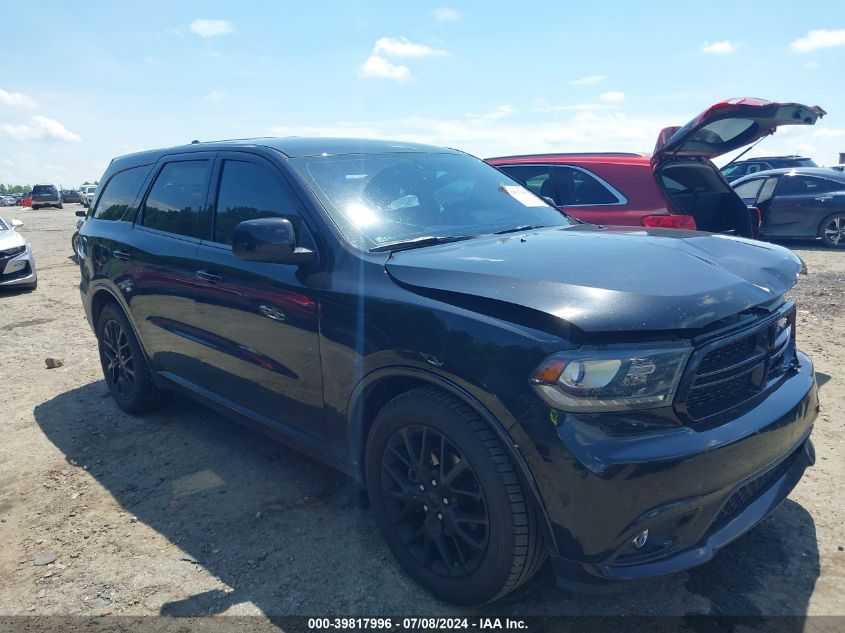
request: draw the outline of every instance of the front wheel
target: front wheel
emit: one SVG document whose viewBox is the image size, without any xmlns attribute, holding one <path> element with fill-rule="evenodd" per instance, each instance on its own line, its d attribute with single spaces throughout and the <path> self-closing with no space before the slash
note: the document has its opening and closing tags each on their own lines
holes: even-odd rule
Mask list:
<svg viewBox="0 0 845 633">
<path fill-rule="evenodd" d="M 845 248 L 845 213 L 836 213 L 829 216 L 823 220 L 820 226 L 820 235 L 825 245 L 835 248 Z"/>
<path fill-rule="evenodd" d="M 166 392 L 155 385 L 150 369 L 127 318 L 119 307 L 111 302 L 103 308 L 97 323 L 97 336 L 101 363 L 106 383 L 110 393 L 120 408 L 129 413 L 142 413 L 158 407 L 164 400 Z"/>
<path fill-rule="evenodd" d="M 547 556 L 535 507 L 499 439 L 467 405 L 449 394 L 432 388 L 420 388 L 399 395 L 379 412 L 368 437 L 365 468 L 368 495 L 377 522 L 390 549 L 406 572 L 437 598 L 460 604 L 479 604 L 493 600 L 517 588 L 537 571 Z"/>
</svg>

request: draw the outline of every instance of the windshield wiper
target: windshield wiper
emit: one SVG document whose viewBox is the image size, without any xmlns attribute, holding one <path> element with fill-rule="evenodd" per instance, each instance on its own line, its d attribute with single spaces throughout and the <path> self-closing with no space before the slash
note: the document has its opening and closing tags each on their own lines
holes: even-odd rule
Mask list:
<svg viewBox="0 0 845 633">
<path fill-rule="evenodd" d="M 370 249 L 369 252 L 395 251 L 447 243 L 471 239 L 475 235 L 454 235 L 452 236 L 424 236 L 408 240 L 389 243 L 380 245 Z"/>
<path fill-rule="evenodd" d="M 530 230 L 540 229 L 546 227 L 543 225 L 522 225 L 515 227 L 494 232 L 493 234 L 498 235 L 516 232 Z"/>
</svg>

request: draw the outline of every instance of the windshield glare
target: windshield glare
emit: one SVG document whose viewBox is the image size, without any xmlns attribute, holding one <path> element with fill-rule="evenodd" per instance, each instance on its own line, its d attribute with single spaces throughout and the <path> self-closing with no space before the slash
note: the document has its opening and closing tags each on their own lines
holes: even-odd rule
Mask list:
<svg viewBox="0 0 845 633">
<path fill-rule="evenodd" d="M 572 223 L 559 211 L 512 179 L 478 159 L 462 154 L 410 153 L 394 153 L 301 158 L 290 161 L 321 200 L 348 241 L 362 249 L 429 236 L 440 237 L 492 233 L 522 226 L 568 226 Z"/>
</svg>

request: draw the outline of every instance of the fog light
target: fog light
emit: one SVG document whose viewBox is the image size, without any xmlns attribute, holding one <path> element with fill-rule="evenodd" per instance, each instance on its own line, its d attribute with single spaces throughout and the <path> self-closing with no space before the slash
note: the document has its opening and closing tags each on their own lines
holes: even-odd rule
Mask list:
<svg viewBox="0 0 845 633">
<path fill-rule="evenodd" d="M 636 549 L 640 549 L 646 544 L 648 537 L 649 533 L 648 528 L 634 538 L 632 542 Z"/>
</svg>

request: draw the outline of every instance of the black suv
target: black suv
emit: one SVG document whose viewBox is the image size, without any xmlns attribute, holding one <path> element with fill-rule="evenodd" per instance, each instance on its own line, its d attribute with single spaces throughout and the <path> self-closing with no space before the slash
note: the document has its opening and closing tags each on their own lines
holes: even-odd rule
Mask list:
<svg viewBox="0 0 845 633">
<path fill-rule="evenodd" d="M 59 208 L 63 208 L 63 202 L 61 194 L 57 188 L 51 184 L 40 184 L 34 186 L 32 192 L 32 203 L 31 208 L 34 210 L 47 206 L 51 206 Z"/>
<path fill-rule="evenodd" d="M 732 182 L 742 177 L 762 171 L 773 169 L 810 167 L 811 168 L 818 167 L 812 159 L 795 155 L 790 156 L 770 157 L 761 157 L 735 161 L 728 164 L 721 168 L 721 172 L 728 182 Z"/>
<path fill-rule="evenodd" d="M 498 170 L 459 151 L 384 141 L 297 138 L 203 143 L 118 157 L 109 165 L 80 234 L 81 293 L 88 320 L 96 333 L 106 384 L 120 408 L 135 414 L 161 405 L 168 390 L 180 390 L 240 421 L 259 424 L 269 433 L 354 477 L 365 486 L 386 542 L 407 573 L 439 598 L 465 604 L 492 600 L 521 585 L 551 556 L 558 577 L 585 583 L 648 578 L 696 566 L 760 521 L 786 497 L 815 457 L 809 436 L 819 406 L 812 362 L 795 348 L 795 307 L 786 297 L 802 265 L 788 249 L 737 238 L 681 230 L 594 226 L 573 221 Z"/>
</svg>

